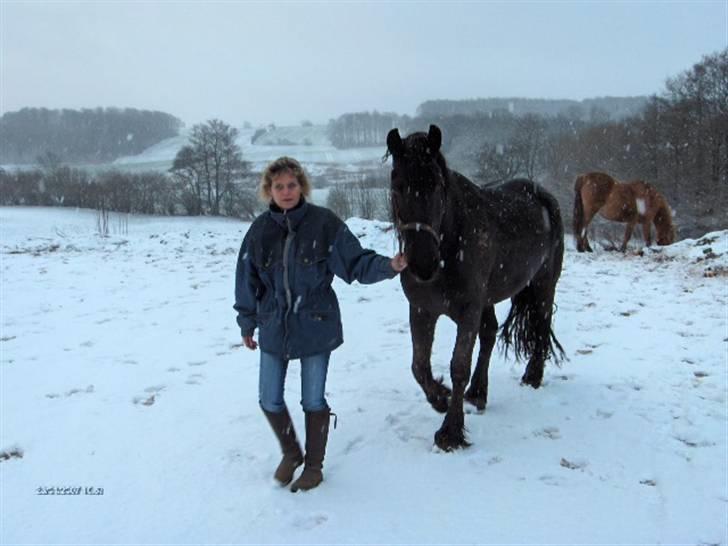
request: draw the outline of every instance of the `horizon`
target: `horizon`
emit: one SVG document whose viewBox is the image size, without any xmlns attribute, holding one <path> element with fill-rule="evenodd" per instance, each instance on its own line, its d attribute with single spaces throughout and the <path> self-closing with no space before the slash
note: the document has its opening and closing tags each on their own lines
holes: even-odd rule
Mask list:
<svg viewBox="0 0 728 546">
<path fill-rule="evenodd" d="M 416 106 L 415 110 L 425 103 L 441 101 L 464 102 L 486 100 L 522 100 L 551 101 L 555 102 L 564 101 L 571 101 L 579 103 L 604 99 L 648 99 L 651 95 L 641 95 L 637 96 L 604 96 L 586 97 L 582 99 L 531 97 L 518 97 L 514 96 L 504 97 L 478 97 L 462 99 L 426 99 Z M 2 112 L 1 117 L 6 114 L 19 112 L 25 109 L 43 109 L 55 111 L 70 110 L 74 111 L 95 110 L 99 108 L 123 110 L 128 109 L 135 109 L 139 111 L 156 112 L 154 110 L 118 105 L 110 105 L 108 106 L 83 106 L 75 108 L 70 108 L 61 106 L 53 108 L 42 106 L 23 106 L 15 110 Z M 303 121 L 310 121 L 304 116 L 301 120 L 281 123 L 271 122 L 264 122 L 257 124 L 244 120 L 238 124 L 228 124 L 239 129 L 243 128 L 244 124 L 249 123 L 252 129 L 264 127 L 273 123 L 279 128 L 301 126 Z M 183 120 L 173 112 L 157 111 L 174 116 L 183 122 L 182 129 L 187 129 L 198 123 L 205 123 L 214 118 L 188 123 Z M 341 112 L 336 117 L 346 114 L 374 112 L 374 110 L 364 111 Z M 312 126 L 327 126 L 328 120 L 320 123 L 312 121 Z M 380 111 L 380 113 L 391 113 L 401 116 L 406 115 L 399 112 L 388 112 Z"/>
</svg>

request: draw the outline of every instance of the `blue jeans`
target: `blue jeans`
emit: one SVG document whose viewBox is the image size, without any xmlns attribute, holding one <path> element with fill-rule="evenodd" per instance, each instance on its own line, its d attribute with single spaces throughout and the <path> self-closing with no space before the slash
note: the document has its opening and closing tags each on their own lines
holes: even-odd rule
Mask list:
<svg viewBox="0 0 728 546">
<path fill-rule="evenodd" d="M 259 382 L 259 402 L 261 407 L 268 412 L 279 413 L 285 410 L 284 389 L 288 361 L 278 356 L 261 351 Z M 309 412 L 321 411 L 329 408 L 325 396 L 325 388 L 330 352 L 301 358 L 301 404 L 304 411 Z"/>
</svg>

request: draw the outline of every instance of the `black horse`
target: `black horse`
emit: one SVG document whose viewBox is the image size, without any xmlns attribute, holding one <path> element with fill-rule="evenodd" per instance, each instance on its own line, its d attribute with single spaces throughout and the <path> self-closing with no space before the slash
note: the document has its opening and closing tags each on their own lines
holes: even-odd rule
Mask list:
<svg viewBox="0 0 728 546">
<path fill-rule="evenodd" d="M 545 360 L 550 357 L 557 361 L 563 357 L 563 350 L 551 328 L 555 288 L 561 272 L 564 245 L 563 226 L 557 201 L 541 187 L 529 180 L 514 180 L 491 189 L 480 188 L 462 175 L 449 169 L 440 150 L 442 137 L 439 127 L 431 125 L 428 133 L 414 133 L 402 140 L 397 129 L 392 129 L 387 136 L 388 154 L 392 155 L 391 193 L 393 219 L 409 265 L 400 278 L 410 306 L 410 325 L 413 348 L 412 368 L 414 376 L 434 409 L 447 415 L 435 436 L 435 444 L 446 451 L 470 445 L 465 439 L 463 403 L 465 399 L 482 411 L 486 408 L 488 392 L 488 367 L 498 328 L 494 304 L 511 297 L 512 306 L 500 333 L 506 348 L 513 346 L 516 356 L 529 360 L 521 383 L 537 388 L 541 385 Z M 452 391 L 432 376 L 431 353 L 436 321 L 443 313 L 457 323 L 457 337 L 450 367 Z M 477 334 L 480 340 L 479 357 L 471 380 L 471 360 Z"/>
</svg>

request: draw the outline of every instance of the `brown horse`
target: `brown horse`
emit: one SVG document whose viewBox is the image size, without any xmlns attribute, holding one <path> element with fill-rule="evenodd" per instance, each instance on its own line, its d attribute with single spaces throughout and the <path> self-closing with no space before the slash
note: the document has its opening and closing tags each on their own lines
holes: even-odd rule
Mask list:
<svg viewBox="0 0 728 546">
<path fill-rule="evenodd" d="M 597 212 L 608 220 L 627 224 L 621 250 L 625 252 L 627 244 L 637 223 L 641 224 L 646 245 L 651 246 L 651 223 L 655 224 L 657 245 L 668 245 L 674 242 L 675 232 L 672 222 L 672 212 L 664 196 L 648 183 L 640 180 L 625 183 L 621 183 L 605 173 L 593 172 L 576 177 L 573 223 L 578 252 L 592 251 L 587 236 L 587 228 Z"/>
</svg>

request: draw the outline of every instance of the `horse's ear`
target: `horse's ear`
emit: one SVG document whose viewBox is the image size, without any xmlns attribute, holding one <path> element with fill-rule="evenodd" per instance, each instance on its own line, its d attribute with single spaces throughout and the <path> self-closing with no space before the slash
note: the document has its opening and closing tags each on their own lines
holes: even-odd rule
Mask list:
<svg viewBox="0 0 728 546">
<path fill-rule="evenodd" d="M 396 156 L 400 155 L 403 147 L 403 143 L 399 133 L 398 128 L 392 128 L 388 134 L 386 139 L 388 150 L 392 156 Z"/>
<path fill-rule="evenodd" d="M 433 155 L 437 153 L 440 149 L 442 141 L 442 136 L 441 131 L 438 126 L 434 125 L 430 125 L 428 135 L 428 144 L 430 151 Z"/>
</svg>

